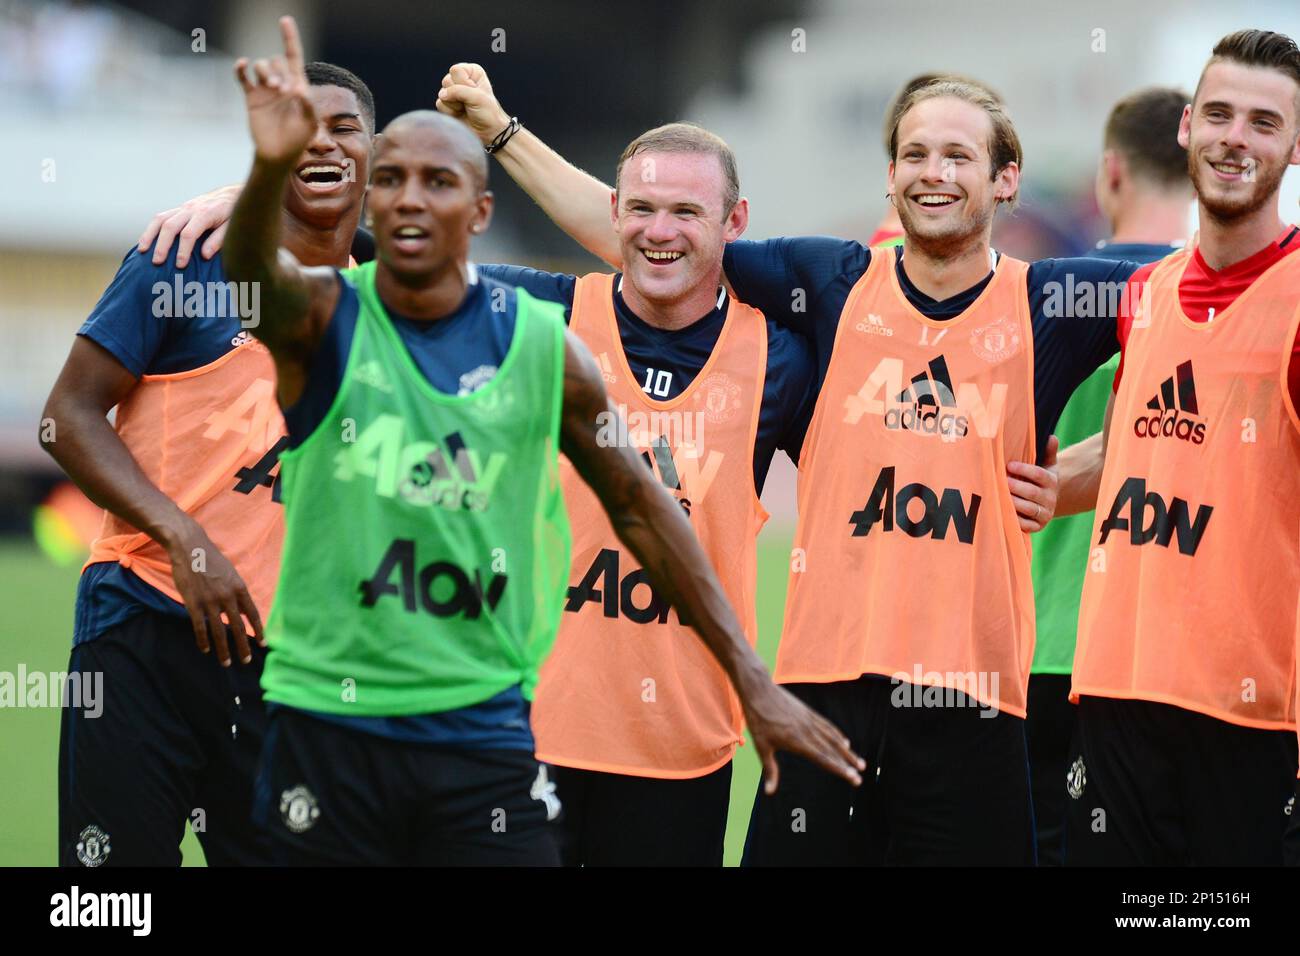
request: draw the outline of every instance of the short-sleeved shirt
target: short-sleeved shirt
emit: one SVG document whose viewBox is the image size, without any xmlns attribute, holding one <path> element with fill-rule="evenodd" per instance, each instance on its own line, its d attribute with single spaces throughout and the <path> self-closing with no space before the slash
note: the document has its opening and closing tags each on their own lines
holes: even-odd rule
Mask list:
<svg viewBox="0 0 1300 956">
<path fill-rule="evenodd" d="M 1115 322 L 1119 292 L 1140 263 L 1114 262 L 1087 258 L 1043 259 L 1030 265 L 1027 282 L 1033 339 L 1036 447 L 1040 458 L 1067 400 L 1077 386 L 1119 349 Z M 829 237 L 797 237 L 756 241 L 738 240 L 727 245 L 723 263 L 727 278 L 738 297 L 810 337 L 816 354 L 818 389 L 825 378 L 839 322 L 850 291 L 865 272 L 873 250 L 859 242 Z M 895 256 L 895 266 L 901 288 L 911 304 L 934 322 L 956 318 L 978 298 L 992 277 L 992 271 L 976 285 L 942 301 L 933 300 L 910 283 L 903 266 L 902 246 L 875 253 Z M 1093 290 L 1086 301 L 1082 295 L 1086 289 Z"/>
<path fill-rule="evenodd" d="M 796 463 L 815 402 L 814 383 L 815 366 L 809 341 L 767 316 L 768 358 L 754 452 L 755 488 L 761 493 L 773 455 L 780 448 Z M 714 309 L 681 330 L 662 330 L 644 321 L 628 307 L 621 292 L 622 275 L 614 282 L 613 303 L 622 344 L 631 370 L 639 381 L 647 381 L 648 370 L 654 369 L 656 399 L 672 399 L 686 390 L 709 359 L 727 318 L 727 297 L 721 288 Z M 536 298 L 561 303 L 569 320 L 578 277 L 508 265 L 481 265 L 481 273 L 526 290 Z M 666 384 L 666 390 L 658 390 L 661 383 Z"/>
<path fill-rule="evenodd" d="M 117 273 L 77 333 L 105 349 L 133 376 L 186 372 L 213 363 L 246 339 L 248 332 L 224 308 L 209 316 L 206 296 L 190 297 L 185 290 L 227 281 L 220 252 L 208 261 L 195 254 L 182 270 L 176 267 L 177 243 L 173 244 L 165 263 L 154 265 L 150 255 L 140 253 L 133 247 L 124 255 Z M 73 646 L 90 640 L 145 609 L 188 620 L 186 608 L 113 561 L 87 566 L 78 583 Z M 164 296 L 179 304 L 194 302 L 194 308 L 160 308 Z M 354 258 L 366 254 L 370 246 L 361 241 L 352 248 Z"/>
</svg>

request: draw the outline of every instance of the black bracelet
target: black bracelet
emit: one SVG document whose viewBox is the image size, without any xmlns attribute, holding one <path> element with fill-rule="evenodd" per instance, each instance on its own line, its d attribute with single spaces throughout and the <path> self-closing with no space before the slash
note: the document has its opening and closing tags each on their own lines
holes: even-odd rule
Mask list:
<svg viewBox="0 0 1300 956">
<path fill-rule="evenodd" d="M 514 134 L 521 130 L 521 125 L 517 117 L 512 117 L 504 130 L 499 134 L 485 147 L 485 151 L 489 154 L 493 154 L 505 147 Z"/>
</svg>

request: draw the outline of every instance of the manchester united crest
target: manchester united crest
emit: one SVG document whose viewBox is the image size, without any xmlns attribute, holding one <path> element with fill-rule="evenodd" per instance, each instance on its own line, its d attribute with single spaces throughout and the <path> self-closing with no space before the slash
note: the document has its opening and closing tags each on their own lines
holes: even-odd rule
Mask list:
<svg viewBox="0 0 1300 956">
<path fill-rule="evenodd" d="M 740 409 L 741 386 L 725 373 L 713 373 L 700 384 L 705 418 L 711 424 L 723 424 L 732 420 Z"/>
<path fill-rule="evenodd" d="M 84 828 L 79 835 L 79 840 L 76 846 L 77 859 L 86 867 L 97 867 L 105 863 L 111 853 L 110 836 L 98 826 L 91 825 Z"/>
<path fill-rule="evenodd" d="M 1002 362 L 1018 353 L 1022 345 L 1020 328 L 1014 320 L 1006 316 L 1002 316 L 993 321 L 972 330 L 970 342 L 972 349 L 981 359 L 992 364 Z"/>
<path fill-rule="evenodd" d="M 302 784 L 282 792 L 280 803 L 280 810 L 283 822 L 292 833 L 301 833 L 311 828 L 320 816 L 320 811 L 317 800 L 310 790 Z"/>
<path fill-rule="evenodd" d="M 1071 766 L 1067 775 L 1067 792 L 1072 799 L 1079 799 L 1083 794 L 1086 784 L 1086 769 L 1083 758 L 1079 756 Z"/>
</svg>

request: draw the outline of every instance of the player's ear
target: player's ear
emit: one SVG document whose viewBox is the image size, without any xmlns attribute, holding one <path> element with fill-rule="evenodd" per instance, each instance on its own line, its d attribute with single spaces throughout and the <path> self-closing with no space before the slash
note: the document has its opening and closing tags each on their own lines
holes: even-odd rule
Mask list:
<svg viewBox="0 0 1300 956">
<path fill-rule="evenodd" d="M 887 191 L 886 196 L 892 205 L 896 205 L 895 200 L 895 164 L 892 158 L 888 163 L 887 172 Z"/>
<path fill-rule="evenodd" d="M 1185 149 L 1189 149 L 1190 139 L 1190 124 L 1192 108 L 1192 103 L 1185 106 L 1182 116 L 1180 120 L 1177 138 L 1178 144 Z"/>
<path fill-rule="evenodd" d="M 731 242 L 739 238 L 744 232 L 748 225 L 748 200 L 742 196 L 737 201 L 724 221 L 724 227 L 723 238 L 725 242 Z"/>
<path fill-rule="evenodd" d="M 618 227 L 618 190 L 613 188 L 610 192 L 610 210 L 611 222 L 616 232 Z"/>
<path fill-rule="evenodd" d="M 1122 157 L 1114 149 L 1108 149 L 1103 152 L 1102 165 L 1105 183 L 1110 191 L 1114 192 L 1119 190 L 1125 165 Z"/>
<path fill-rule="evenodd" d="M 477 197 L 475 214 L 470 223 L 470 231 L 474 234 L 480 234 L 486 231 L 490 223 L 494 207 L 494 194 L 489 190 L 485 190 Z"/>
<path fill-rule="evenodd" d="M 1014 162 L 1009 162 L 999 170 L 995 178 L 995 186 L 994 197 L 999 202 L 1014 203 L 1019 187 L 1020 172 L 1018 164 Z"/>
</svg>

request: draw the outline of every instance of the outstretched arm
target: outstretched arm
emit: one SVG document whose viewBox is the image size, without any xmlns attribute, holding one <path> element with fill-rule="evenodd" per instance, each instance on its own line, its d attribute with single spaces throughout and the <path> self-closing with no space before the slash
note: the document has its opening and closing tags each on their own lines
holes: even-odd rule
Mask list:
<svg viewBox="0 0 1300 956">
<path fill-rule="evenodd" d="M 166 262 L 173 243 L 177 243 L 175 262 L 177 269 L 183 269 L 188 263 L 199 238 L 211 230 L 200 251 L 203 260 L 209 260 L 221 249 L 234 205 L 243 187 L 242 183 L 220 187 L 155 215 L 146 226 L 137 243 L 137 252 L 144 254 L 153 248 L 152 261 L 155 266 Z"/>
<path fill-rule="evenodd" d="M 280 403 L 290 405 L 301 395 L 309 359 L 337 300 L 338 288 L 331 269 L 303 267 L 280 243 L 283 194 L 289 175 L 316 127 L 296 25 L 290 16 L 280 19 L 285 54 L 270 61 L 258 60 L 250 66 L 244 57 L 235 64 L 235 75 L 245 94 L 255 158 L 249 177 L 234 207 L 224 253 L 226 274 L 232 281 L 253 283 L 258 292 L 259 312 L 250 331 L 268 346 L 276 362 Z"/>
<path fill-rule="evenodd" d="M 706 556 L 680 507 L 644 466 L 635 449 L 601 442 L 601 422 L 618 414 L 609 403 L 599 370 L 585 346 L 571 333 L 566 333 L 562 450 L 598 496 L 618 536 L 645 569 L 655 590 L 686 617 L 727 673 L 740 698 L 750 732 L 765 770 L 767 792 L 774 792 L 778 783 L 777 750 L 796 752 L 856 785 L 866 762 L 853 753 L 844 734 L 772 682 L 761 660 L 748 644 L 741 627 Z"/>
<path fill-rule="evenodd" d="M 1057 508 L 1057 515 L 1069 515 L 1095 510 L 1099 492 L 1115 397 L 1112 391 L 1106 409 L 1103 430 L 1065 449 L 1059 456 L 1060 483 Z"/>
<path fill-rule="evenodd" d="M 590 252 L 616 268 L 622 268 L 621 253 L 611 221 L 611 199 L 613 190 L 599 180 L 569 163 L 526 128 L 521 128 L 495 156 L 512 179 L 533 198 L 556 224 Z M 476 63 L 457 63 L 443 78 L 436 105 L 438 110 L 463 121 L 473 130 L 485 147 L 510 124 L 510 118 L 495 97 L 484 69 Z"/>
</svg>

